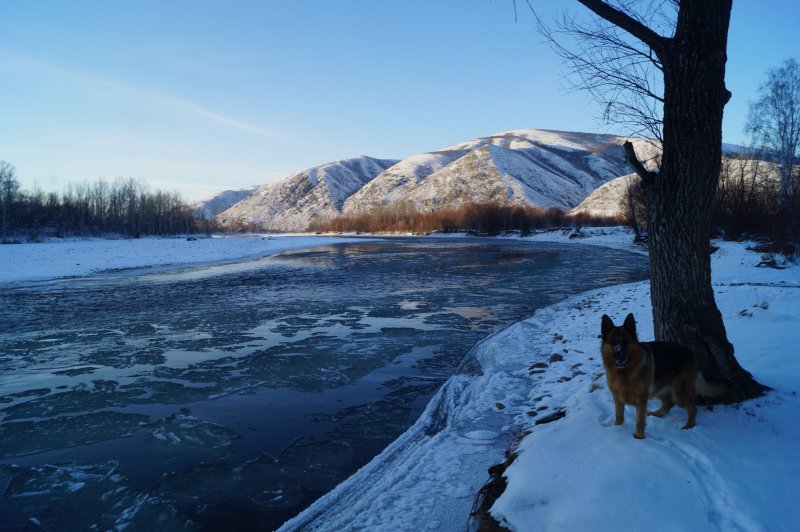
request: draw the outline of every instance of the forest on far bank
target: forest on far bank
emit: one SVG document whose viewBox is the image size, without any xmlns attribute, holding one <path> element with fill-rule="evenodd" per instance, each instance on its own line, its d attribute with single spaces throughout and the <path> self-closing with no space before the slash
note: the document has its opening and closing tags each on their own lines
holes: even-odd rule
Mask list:
<svg viewBox="0 0 800 532">
<path fill-rule="evenodd" d="M 49 237 L 119 235 L 126 237 L 169 235 L 204 232 L 214 229 L 209 221 L 195 217 L 191 205 L 184 200 L 179 193 L 151 189 L 145 181 L 131 178 L 108 181 L 101 179 L 95 181 L 67 185 L 63 193 L 45 192 L 36 187 L 31 191 L 23 190 L 16 176 L 14 166 L 4 161 L 0 161 L 0 242 L 13 243 L 21 240 L 34 241 Z"/>
</svg>

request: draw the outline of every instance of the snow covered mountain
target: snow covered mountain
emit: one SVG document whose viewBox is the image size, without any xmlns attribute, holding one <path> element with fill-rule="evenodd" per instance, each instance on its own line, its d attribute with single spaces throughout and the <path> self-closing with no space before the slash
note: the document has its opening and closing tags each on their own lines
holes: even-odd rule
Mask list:
<svg viewBox="0 0 800 532">
<path fill-rule="evenodd" d="M 377 207 L 400 204 L 423 211 L 459 206 L 467 202 L 492 202 L 572 209 L 599 186 L 631 171 L 626 162 L 622 144 L 626 138 L 610 135 L 527 129 L 506 132 L 476 139 L 435 151 L 416 155 L 400 161 L 375 159 L 366 156 L 330 163 L 302 171 L 261 187 L 255 193 L 215 217 L 224 225 L 254 224 L 262 228 L 285 231 L 305 231 L 312 220 L 343 214 L 353 215 L 369 213 Z M 641 159 L 647 159 L 654 150 L 646 140 L 633 140 Z"/>
<path fill-rule="evenodd" d="M 192 206 L 192 211 L 197 218 L 211 219 L 219 213 L 224 211 L 253 194 L 259 187 L 257 186 L 250 187 L 233 190 L 226 190 L 213 195 L 197 202 Z"/>
<path fill-rule="evenodd" d="M 250 196 L 223 212 L 217 215 L 217 220 L 227 226 L 239 224 L 254 224 L 266 229 L 284 231 L 305 231 L 312 220 L 318 217 L 335 216 L 341 214 L 341 208 L 346 199 L 381 172 L 395 164 L 397 160 L 384 160 L 364 156 L 325 164 L 290 175 L 278 181 L 261 186 Z"/>
<path fill-rule="evenodd" d="M 446 207 L 456 207 L 468 201 L 481 202 L 492 201 L 511 204 L 528 204 L 541 207 L 560 207 L 568 210 L 574 207 L 600 185 L 618 176 L 629 173 L 622 145 L 624 138 L 610 135 L 576 133 L 529 129 L 512 131 L 481 138 L 404 160 L 382 173 L 349 198 L 344 205 L 344 214 L 358 214 L 367 212 L 376 206 L 402 202 L 421 210 L 436 210 Z"/>
</svg>

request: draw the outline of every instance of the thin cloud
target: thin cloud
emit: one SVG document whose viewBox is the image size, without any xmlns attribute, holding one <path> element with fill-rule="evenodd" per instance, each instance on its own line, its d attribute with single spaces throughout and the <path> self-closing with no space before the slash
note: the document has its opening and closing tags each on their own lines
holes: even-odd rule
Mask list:
<svg viewBox="0 0 800 532">
<path fill-rule="evenodd" d="M 120 94 L 134 97 L 141 105 L 161 107 L 201 117 L 222 125 L 274 139 L 280 138 L 280 135 L 261 127 L 211 110 L 186 100 L 133 87 L 105 78 L 62 67 L 30 58 L 0 52 L 0 62 L 6 67 L 1 70 L 21 69 L 36 71 L 52 77 L 69 80 L 96 88 L 115 92 Z"/>
</svg>

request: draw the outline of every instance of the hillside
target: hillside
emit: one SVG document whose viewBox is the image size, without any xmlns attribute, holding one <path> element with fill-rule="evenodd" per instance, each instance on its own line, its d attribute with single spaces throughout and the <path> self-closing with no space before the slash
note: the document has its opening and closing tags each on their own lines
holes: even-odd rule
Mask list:
<svg viewBox="0 0 800 532">
<path fill-rule="evenodd" d="M 405 203 L 419 210 L 436 210 L 448 207 L 457 207 L 467 201 L 533 205 L 539 207 L 558 207 L 568 210 L 575 206 L 597 187 L 609 180 L 629 172 L 622 147 L 623 138 L 610 135 L 562 132 L 530 129 L 511 131 L 477 139 L 406 159 L 382 173 L 346 201 L 343 210 L 345 214 L 363 214 L 377 205 Z"/>
<path fill-rule="evenodd" d="M 315 217 L 335 216 L 339 214 L 345 200 L 352 194 L 377 175 L 398 161 L 392 160 L 384 160 L 364 156 L 320 165 L 288 176 L 278 181 L 261 186 L 250 196 L 223 212 L 217 215 L 217 220 L 225 226 L 234 226 L 238 224 L 254 224 L 264 229 L 283 231 L 304 231 Z"/>
<path fill-rule="evenodd" d="M 582 214 L 600 217 L 619 218 L 623 217 L 622 202 L 629 184 L 640 179 L 635 173 L 626 175 L 621 176 L 605 183 L 596 189 L 590 194 L 579 204 L 568 213 L 571 215 L 578 215 Z"/>
<path fill-rule="evenodd" d="M 447 208 L 457 208 L 468 202 L 534 206 L 544 208 L 557 207 L 569 212 L 601 185 L 630 172 L 622 146 L 625 138 L 610 135 L 526 129 L 506 132 L 475 139 L 438 150 L 415 155 L 400 161 L 374 159 L 366 156 L 322 165 L 293 174 L 273 183 L 264 185 L 235 205 L 218 214 L 216 219 L 224 226 L 254 225 L 262 229 L 285 231 L 305 231 L 312 221 L 335 216 L 368 214 L 376 208 L 399 205 L 419 211 L 435 211 Z M 649 159 L 657 152 L 649 141 L 638 139 L 633 142 L 642 159 Z"/>
<path fill-rule="evenodd" d="M 195 217 L 209 219 L 226 210 L 253 194 L 259 187 L 257 186 L 250 187 L 233 190 L 227 190 L 220 192 L 196 202 L 192 207 Z"/>
</svg>

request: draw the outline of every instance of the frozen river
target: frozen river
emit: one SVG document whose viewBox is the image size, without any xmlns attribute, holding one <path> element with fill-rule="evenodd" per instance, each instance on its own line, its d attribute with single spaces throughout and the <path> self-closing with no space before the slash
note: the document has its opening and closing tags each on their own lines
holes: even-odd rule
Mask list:
<svg viewBox="0 0 800 532">
<path fill-rule="evenodd" d="M 440 384 L 453 373 L 470 348 L 489 333 L 531 315 L 535 310 L 579 291 L 646 278 L 646 258 L 605 248 L 499 240 L 426 238 L 332 245 L 245 262 L 111 272 L 84 278 L 4 285 L 0 297 L 0 480 L 6 486 L 0 517 L 2 525 L 17 530 L 31 522 L 53 530 L 109 529 L 118 526 L 155 529 L 273 529 L 361 467 L 412 424 Z"/>
</svg>

